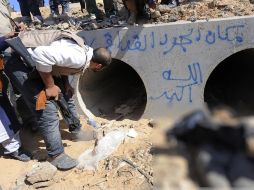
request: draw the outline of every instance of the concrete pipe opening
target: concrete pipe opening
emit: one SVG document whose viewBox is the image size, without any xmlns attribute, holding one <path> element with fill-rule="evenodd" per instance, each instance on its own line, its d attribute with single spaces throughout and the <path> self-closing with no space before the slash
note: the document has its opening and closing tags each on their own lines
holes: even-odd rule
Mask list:
<svg viewBox="0 0 254 190">
<path fill-rule="evenodd" d="M 226 59 L 217 66 L 211 74 L 206 84 L 204 92 L 204 99 L 207 103 L 209 108 L 221 105 L 231 107 L 235 111 L 237 115 L 241 116 L 250 115 L 254 114 L 254 66 L 253 62 L 254 58 L 254 49 L 247 49 L 234 54 Z"/>
<path fill-rule="evenodd" d="M 144 84 L 142 80 L 138 74 L 132 67 L 125 63 L 114 58 L 109 67 L 99 72 L 88 71 L 80 77 L 78 86 L 80 94 L 84 103 L 86 107 L 94 116 L 98 117 L 102 117 L 108 119 L 116 119 L 121 120 L 126 118 L 134 120 L 137 120 L 141 118 L 144 112 L 146 105 L 147 101 L 147 97 L 146 90 Z"/>
</svg>

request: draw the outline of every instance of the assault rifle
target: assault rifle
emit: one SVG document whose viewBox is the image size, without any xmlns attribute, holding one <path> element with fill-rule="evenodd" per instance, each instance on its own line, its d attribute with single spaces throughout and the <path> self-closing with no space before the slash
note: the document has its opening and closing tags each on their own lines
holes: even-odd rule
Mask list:
<svg viewBox="0 0 254 190">
<path fill-rule="evenodd" d="M 31 70 L 30 75 L 28 76 L 32 77 L 33 75 L 37 75 L 38 78 L 39 73 L 36 71 L 35 66 L 30 54 L 29 53 L 19 37 L 15 37 L 7 40 L 6 41 L 11 48 L 23 59 L 23 61 L 27 68 Z M 64 97 L 62 93 L 60 92 L 57 100 L 54 99 L 60 110 L 64 119 L 65 119 L 69 126 L 69 130 L 72 131 L 81 127 L 80 121 L 74 116 L 70 110 L 69 106 Z M 43 90 L 39 93 L 38 98 L 36 104 L 36 110 L 41 110 L 45 109 L 47 99 L 45 90 Z"/>
</svg>

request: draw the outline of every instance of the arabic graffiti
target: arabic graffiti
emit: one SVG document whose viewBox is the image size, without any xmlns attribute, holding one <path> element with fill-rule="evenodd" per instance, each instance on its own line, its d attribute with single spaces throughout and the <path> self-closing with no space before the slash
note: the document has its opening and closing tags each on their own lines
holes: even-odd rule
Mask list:
<svg viewBox="0 0 254 190">
<path fill-rule="evenodd" d="M 103 39 L 102 40 L 105 46 L 110 50 L 117 49 L 123 52 L 129 51 L 142 52 L 151 50 L 156 48 L 165 55 L 173 51 L 178 49 L 181 53 L 186 53 L 191 45 L 195 43 L 203 43 L 207 45 L 212 45 L 218 42 L 231 42 L 237 44 L 241 44 L 244 40 L 243 31 L 245 28 L 245 24 L 235 24 L 227 26 L 223 25 L 217 25 L 214 30 L 208 29 L 202 29 L 198 27 L 188 29 L 184 31 L 184 29 L 180 34 L 174 35 L 169 32 L 146 30 L 150 32 L 148 32 L 128 31 L 124 30 L 120 30 L 112 33 L 110 32 L 103 33 Z M 101 39 L 91 38 L 86 39 L 88 45 L 92 46 L 98 39 L 98 43 L 101 43 Z"/>
<path fill-rule="evenodd" d="M 156 100 L 161 98 L 165 98 L 168 103 L 173 103 L 174 101 L 181 102 L 184 98 L 186 94 L 187 101 L 192 104 L 192 88 L 203 83 L 203 80 L 201 68 L 199 63 L 194 63 L 187 66 L 189 76 L 185 77 L 177 77 L 172 75 L 172 71 L 171 69 L 164 71 L 163 71 L 162 75 L 163 79 L 170 82 L 175 81 L 177 84 L 173 87 L 171 91 L 170 90 L 166 90 L 162 92 L 160 96 L 154 97 L 149 97 L 153 100 Z"/>
</svg>

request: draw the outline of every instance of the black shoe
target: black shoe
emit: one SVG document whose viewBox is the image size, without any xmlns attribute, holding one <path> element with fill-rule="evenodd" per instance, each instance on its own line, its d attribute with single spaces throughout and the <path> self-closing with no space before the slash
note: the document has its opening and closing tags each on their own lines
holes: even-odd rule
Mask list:
<svg viewBox="0 0 254 190">
<path fill-rule="evenodd" d="M 110 19 L 118 17 L 117 16 L 116 11 L 114 10 L 110 10 L 112 11 L 107 11 L 106 13 L 106 17 Z"/>
<path fill-rule="evenodd" d="M 24 150 L 21 148 L 16 151 L 9 154 L 7 155 L 14 159 L 19 160 L 25 162 L 27 162 L 31 160 L 32 155 L 28 152 Z"/>
</svg>

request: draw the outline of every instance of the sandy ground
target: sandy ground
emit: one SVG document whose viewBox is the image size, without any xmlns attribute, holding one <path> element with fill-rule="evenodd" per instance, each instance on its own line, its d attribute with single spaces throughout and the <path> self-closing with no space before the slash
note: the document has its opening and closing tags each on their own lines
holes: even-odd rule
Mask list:
<svg viewBox="0 0 254 190">
<path fill-rule="evenodd" d="M 151 167 L 152 157 L 149 153 L 151 146 L 151 134 L 152 128 L 148 126 L 148 122 L 146 120 L 142 120 L 135 122 L 129 120 L 125 120 L 120 122 L 115 122 L 113 128 L 134 128 L 138 134 L 137 138 L 131 139 L 128 136 L 115 152 L 107 159 L 100 162 L 97 171 L 84 171 L 77 169 L 73 169 L 69 171 L 63 172 L 58 171 L 54 178 L 54 184 L 44 189 L 135 189 L 136 185 L 140 187 L 139 189 L 150 189 L 151 185 L 147 179 L 135 169 L 131 166 L 127 164 L 118 165 L 122 163 L 121 159 L 127 159 L 132 161 L 152 178 L 152 169 Z M 11 159 L 0 157 L 0 164 L 3 168 L 0 171 L 0 184 L 3 189 L 13 189 L 17 187 L 17 182 L 22 183 L 24 176 L 31 170 L 33 165 L 39 161 L 35 160 L 25 163 Z M 66 153 L 74 158 L 78 158 L 86 149 L 94 146 L 94 140 L 75 142 L 71 141 L 69 133 L 63 122 L 61 125 L 62 129 L 61 132 Z M 28 130 L 22 130 L 22 141 L 24 147 L 33 153 L 37 159 L 41 160 L 45 159 L 46 155 L 45 146 L 38 134 L 33 134 Z M 25 185 L 22 189 L 33 189 L 32 186 Z M 84 130 L 92 130 L 86 124 Z M 112 130 L 108 128 L 106 133 Z"/>
<path fill-rule="evenodd" d="M 54 179 L 54 184 L 44 189 L 138 189 L 151 189 L 151 182 L 130 165 L 126 164 L 122 166 L 122 161 L 123 157 L 133 161 L 139 167 L 152 179 L 153 174 L 153 170 L 158 171 L 154 175 L 160 178 L 154 186 L 160 188 L 162 185 L 166 189 L 173 187 L 183 189 L 196 189 L 195 185 L 188 179 L 187 162 L 185 158 L 169 151 L 168 146 L 158 148 L 157 151 L 161 156 L 155 160 L 154 166 L 153 161 L 150 151 L 152 145 L 152 141 L 158 142 L 163 140 L 160 135 L 156 137 L 152 137 L 152 133 L 157 133 L 148 124 L 148 120 L 133 121 L 125 120 L 121 122 L 116 122 L 115 127 L 122 128 L 134 128 L 138 133 L 138 137 L 133 139 L 127 138 L 113 154 L 107 159 L 100 162 L 97 171 L 83 171 L 78 169 L 74 169 L 69 171 L 63 172 L 58 171 Z M 213 0 L 194 0 L 189 5 L 187 0 L 179 7 L 172 9 L 165 7 L 158 7 L 162 16 L 152 21 L 157 23 L 164 22 L 174 22 L 180 20 L 187 20 L 194 21 L 200 19 L 206 19 L 222 17 L 253 15 L 254 9 L 253 4 L 250 4 L 249 0 L 223 0 L 219 1 Z M 22 184 L 24 176 L 31 170 L 33 165 L 39 161 L 35 160 L 25 163 L 14 160 L 1 157 L 0 162 L 2 169 L 0 169 L 0 186 L 4 189 L 12 189 L 17 186 L 17 181 Z M 87 148 L 94 146 L 94 140 L 89 141 L 73 142 L 65 125 L 62 122 L 61 131 L 66 153 L 77 159 Z M 22 132 L 22 140 L 24 147 L 32 152 L 37 157 L 41 160 L 46 157 L 45 145 L 39 135 L 30 133 L 28 129 Z M 77 3 L 73 8 L 72 14 L 76 17 L 82 17 L 88 13 L 82 14 Z M 50 12 L 48 8 L 40 8 L 44 18 L 48 17 Z M 12 13 L 12 18 L 20 18 L 20 13 Z M 23 189 L 33 189 L 32 186 L 25 185 Z M 89 128 L 87 126 L 83 120 L 85 130 Z M 101 3 L 104 1 L 100 0 L 96 3 Z M 168 184 L 163 184 L 165 180 Z M 181 183 L 178 182 L 181 178 Z M 107 123 L 110 121 L 103 121 Z"/>
</svg>

